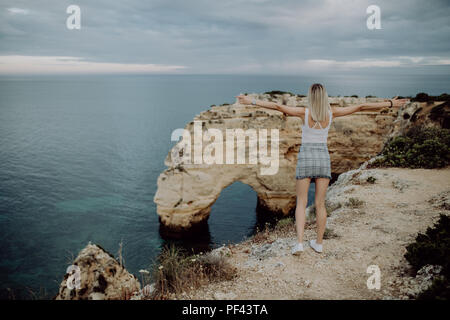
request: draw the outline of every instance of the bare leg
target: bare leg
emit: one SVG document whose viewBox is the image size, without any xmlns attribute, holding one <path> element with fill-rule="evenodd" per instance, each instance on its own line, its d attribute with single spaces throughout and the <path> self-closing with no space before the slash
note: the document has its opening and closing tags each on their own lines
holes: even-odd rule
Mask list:
<svg viewBox="0 0 450 320">
<path fill-rule="evenodd" d="M 297 237 L 299 243 L 302 243 L 303 239 L 306 215 L 306 207 L 308 198 L 308 191 L 310 184 L 311 178 L 305 178 L 303 179 L 297 179 L 296 183 L 296 187 L 297 201 L 295 213 Z"/>
<path fill-rule="evenodd" d="M 317 237 L 316 244 L 322 244 L 323 237 L 326 226 L 327 214 L 325 204 L 325 199 L 327 188 L 329 184 L 330 179 L 326 178 L 316 178 L 315 182 L 316 186 L 315 193 L 315 203 L 316 213 L 317 233 Z"/>
</svg>

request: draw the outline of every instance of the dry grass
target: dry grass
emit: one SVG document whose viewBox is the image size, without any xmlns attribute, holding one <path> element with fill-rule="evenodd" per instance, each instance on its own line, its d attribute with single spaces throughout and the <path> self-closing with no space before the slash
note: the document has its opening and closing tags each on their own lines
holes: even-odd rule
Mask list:
<svg viewBox="0 0 450 320">
<path fill-rule="evenodd" d="M 292 234 L 295 234 L 296 230 L 295 223 L 295 218 L 293 217 L 288 217 L 282 219 L 278 221 L 273 231 L 274 235 L 277 237 L 284 236 Z"/>
<path fill-rule="evenodd" d="M 340 237 L 336 232 L 335 233 L 333 229 L 326 228 L 323 236 L 323 239 L 327 239 L 340 238 Z"/>
<path fill-rule="evenodd" d="M 327 213 L 327 217 L 330 217 L 333 212 L 334 211 L 342 207 L 342 204 L 340 203 L 333 203 L 333 204 L 326 201 L 325 204 L 326 211 Z M 310 215 L 309 220 L 311 221 L 315 220 L 316 214 L 316 208 L 314 204 L 312 204 L 310 210 Z"/>
<path fill-rule="evenodd" d="M 29 297 L 26 299 L 33 300 L 49 300 L 51 299 L 51 295 L 47 292 L 46 288 L 40 287 L 39 290 L 34 290 L 30 288 L 26 287 L 26 292 L 27 290 Z M 15 297 L 11 291 L 12 296 L 10 297 L 13 299 L 15 299 Z"/>
<path fill-rule="evenodd" d="M 257 244 L 265 243 L 269 241 L 271 237 L 272 233 L 270 229 L 268 224 L 266 224 L 266 225 L 262 230 L 258 229 L 257 230 L 256 232 L 250 240 L 252 243 Z"/>
<path fill-rule="evenodd" d="M 186 292 L 215 281 L 231 280 L 236 274 L 236 269 L 229 264 L 224 256 L 210 253 L 195 255 L 187 255 L 175 246 L 171 245 L 164 248 L 157 260 L 154 264 L 152 269 L 153 278 L 155 282 L 155 290 L 150 299 L 157 299 L 161 300 L 170 299 L 173 294 L 178 294 L 182 292 Z"/>
<path fill-rule="evenodd" d="M 125 262 L 123 256 L 123 240 L 121 240 L 120 244 L 119 242 L 119 247 L 117 255 L 118 255 L 118 258 L 115 260 L 119 260 L 118 261 L 120 265 L 120 266 L 124 267 Z"/>
<path fill-rule="evenodd" d="M 361 200 L 356 198 L 351 197 L 345 205 L 351 208 L 359 208 L 363 206 L 364 205 L 364 201 Z"/>
<path fill-rule="evenodd" d="M 250 243 L 254 244 L 258 244 L 271 243 L 278 238 L 283 237 L 292 236 L 296 234 L 295 218 L 291 216 L 283 218 L 281 218 L 274 226 L 270 226 L 266 223 L 266 227 L 261 230 L 258 229 L 254 235 L 249 239 Z"/>
<path fill-rule="evenodd" d="M 130 300 L 130 299 L 133 295 L 134 291 L 131 291 L 129 288 L 123 287 L 122 286 L 121 291 L 120 300 Z"/>
</svg>

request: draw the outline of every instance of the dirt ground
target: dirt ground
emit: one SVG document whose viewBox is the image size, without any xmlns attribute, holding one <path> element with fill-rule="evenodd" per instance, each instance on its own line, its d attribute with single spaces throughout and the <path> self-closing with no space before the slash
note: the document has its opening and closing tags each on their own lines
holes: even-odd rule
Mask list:
<svg viewBox="0 0 450 320">
<path fill-rule="evenodd" d="M 400 283 L 409 282 L 408 265 L 404 257 L 406 245 L 414 241 L 417 234 L 436 222 L 440 213 L 448 214 L 448 208 L 444 208 L 429 200 L 434 197 L 448 193 L 450 189 L 450 168 L 438 169 L 416 169 L 386 168 L 386 169 L 364 169 L 364 179 L 352 179 L 334 191 L 334 200 L 338 197 L 341 207 L 332 212 L 327 222 L 327 227 L 334 234 L 323 242 L 324 253 L 318 254 L 307 246 L 301 256 L 293 256 L 290 252 L 291 246 L 296 242 L 295 230 L 293 226 L 282 234 L 276 232 L 270 233 L 264 243 L 256 244 L 250 239 L 238 244 L 228 246 L 227 261 L 237 268 L 237 277 L 230 281 L 214 282 L 194 291 L 179 294 L 175 299 L 390 299 L 404 299 L 408 298 L 401 292 Z M 366 272 L 369 265 L 377 265 L 381 273 L 381 290 L 368 289 L 367 280 L 372 275 Z M 307 226 L 305 233 L 304 243 L 315 238 L 315 223 Z M 263 245 L 267 248 L 276 243 L 279 247 L 273 247 L 270 255 L 259 254 Z M 349 204 L 350 197 L 362 201 L 359 205 Z M 367 176 L 372 176 L 376 179 L 373 184 L 365 181 Z"/>
</svg>

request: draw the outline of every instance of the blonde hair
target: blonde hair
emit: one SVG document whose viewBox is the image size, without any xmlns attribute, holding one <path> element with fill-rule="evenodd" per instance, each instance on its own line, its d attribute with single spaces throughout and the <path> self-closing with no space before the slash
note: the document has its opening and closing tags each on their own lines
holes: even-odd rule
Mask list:
<svg viewBox="0 0 450 320">
<path fill-rule="evenodd" d="M 328 95 L 323 85 L 316 83 L 309 88 L 308 97 L 309 103 L 309 107 L 312 119 L 317 122 L 318 121 L 320 122 L 326 120 L 326 117 L 330 109 L 330 105 L 328 99 Z"/>
</svg>

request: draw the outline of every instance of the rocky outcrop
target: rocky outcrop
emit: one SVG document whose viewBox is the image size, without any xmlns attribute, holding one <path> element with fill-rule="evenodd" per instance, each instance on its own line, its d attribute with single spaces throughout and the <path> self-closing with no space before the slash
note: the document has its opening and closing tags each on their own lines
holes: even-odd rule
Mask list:
<svg viewBox="0 0 450 320">
<path fill-rule="evenodd" d="M 66 273 L 62 282 L 58 293 L 55 299 L 58 300 L 117 300 L 130 299 L 133 293 L 139 292 L 140 288 L 140 282 L 122 266 L 114 257 L 99 246 L 89 243 L 79 254 L 73 263 L 73 272 Z M 76 283 L 78 276 L 79 277 L 78 290 Z M 76 276 L 77 269 L 79 273 Z"/>
<path fill-rule="evenodd" d="M 413 102 L 406 105 L 402 108 L 398 110 L 397 119 L 393 122 L 394 126 L 390 134 L 390 138 L 396 135 L 401 135 L 405 133 L 414 126 L 434 126 L 450 129 L 450 104 L 448 100 L 447 102 L 435 102 L 427 103 Z"/>
<path fill-rule="evenodd" d="M 247 184 L 257 193 L 259 207 L 274 213 L 285 215 L 295 207 L 295 169 L 301 141 L 301 130 L 302 120 L 297 117 L 287 117 L 280 112 L 257 107 L 236 104 L 231 105 L 215 106 L 195 117 L 193 121 L 186 126 L 183 138 L 169 153 L 165 161 L 167 168 L 158 178 L 158 189 L 154 199 L 163 229 L 177 232 L 193 229 L 207 221 L 211 208 L 223 189 L 237 181 Z M 359 112 L 349 116 L 334 119 L 329 132 L 328 145 L 333 173 L 338 174 L 357 167 L 362 163 L 380 152 L 386 140 L 410 120 L 398 116 L 399 112 L 396 108 L 387 108 L 378 112 Z M 237 154 L 240 147 L 244 147 L 246 158 L 245 164 L 225 164 L 229 140 L 218 146 L 223 152 L 223 163 L 216 164 L 195 163 L 195 152 L 207 153 L 214 149 L 213 158 L 218 154 L 215 148 L 216 137 L 226 137 L 226 131 L 235 129 L 254 129 L 257 135 L 252 138 L 258 139 L 265 134 L 269 138 L 267 155 L 274 151 L 279 155 L 276 174 L 264 174 L 262 170 L 276 167 L 271 163 L 258 160 L 252 163 L 248 157 L 249 151 L 252 145 L 250 140 L 242 140 L 232 145 L 228 151 Z M 306 98 L 287 94 L 281 95 L 267 95 L 257 95 L 257 99 L 276 101 L 292 106 L 306 105 Z M 362 98 L 330 98 L 330 103 L 342 106 L 361 103 L 367 100 Z M 203 136 L 202 144 L 192 138 L 208 131 L 210 129 L 217 129 L 213 140 L 210 135 Z M 270 140 L 269 136 L 273 137 L 271 129 L 277 129 L 279 135 L 278 144 Z M 382 100 L 377 98 L 369 98 L 370 102 Z M 190 163 L 182 163 L 181 159 L 189 159 Z M 191 145 L 185 145 L 188 140 Z"/>
<path fill-rule="evenodd" d="M 429 289 L 432 285 L 434 280 L 441 276 L 442 266 L 436 265 L 425 265 L 418 271 L 415 277 L 408 276 L 405 272 L 401 273 L 402 277 L 388 282 L 388 284 L 391 288 L 391 291 L 398 291 L 397 296 L 388 294 L 383 297 L 384 300 L 389 300 L 400 299 L 404 300 L 411 299 L 415 299 L 423 292 Z"/>
</svg>

